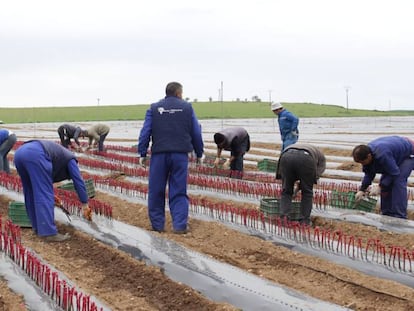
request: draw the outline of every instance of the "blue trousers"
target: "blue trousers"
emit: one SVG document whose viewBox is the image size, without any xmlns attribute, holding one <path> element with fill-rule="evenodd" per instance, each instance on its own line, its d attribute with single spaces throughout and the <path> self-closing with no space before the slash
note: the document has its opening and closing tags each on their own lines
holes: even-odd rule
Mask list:
<svg viewBox="0 0 414 311">
<path fill-rule="evenodd" d="M 153 229 L 157 231 L 164 231 L 165 219 L 165 209 L 166 187 L 168 181 L 168 199 L 171 217 L 174 230 L 183 230 L 187 229 L 188 216 L 189 210 L 189 200 L 187 194 L 188 153 L 159 153 L 157 154 L 152 154 L 150 159 L 149 180 L 148 209 L 149 218 Z"/>
<path fill-rule="evenodd" d="M 0 171 L 3 171 L 9 174 L 10 174 L 10 171 L 9 162 L 7 158 L 8 153 L 9 153 L 13 146 L 16 142 L 17 139 L 15 134 L 10 134 L 8 138 L 0 145 Z"/>
<path fill-rule="evenodd" d="M 408 158 L 402 162 L 399 167 L 400 171 L 400 175 L 394 178 L 393 182 L 389 187 L 381 186 L 381 211 L 383 215 L 407 219 L 407 205 L 408 201 L 407 194 L 407 180 L 411 173 L 414 168 L 414 158 Z M 381 179 L 386 175 L 382 174 Z"/>
<path fill-rule="evenodd" d="M 293 133 L 289 133 L 284 137 L 282 147 L 282 151 L 286 149 L 289 146 L 296 143 L 298 140 L 298 136 L 296 135 L 291 134 Z"/>
<path fill-rule="evenodd" d="M 16 169 L 22 181 L 25 204 L 27 213 L 32 225 L 32 229 L 40 236 L 47 236 L 57 234 L 57 229 L 54 220 L 54 194 L 52 174 L 52 164 L 45 152 L 42 146 L 39 142 L 34 141 L 24 144 L 16 150 L 14 157 L 14 161 Z"/>
</svg>

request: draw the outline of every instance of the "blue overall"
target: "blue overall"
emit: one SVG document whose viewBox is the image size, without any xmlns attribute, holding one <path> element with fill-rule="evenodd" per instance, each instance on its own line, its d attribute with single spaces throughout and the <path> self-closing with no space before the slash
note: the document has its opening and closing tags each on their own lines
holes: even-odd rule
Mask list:
<svg viewBox="0 0 414 311">
<path fill-rule="evenodd" d="M 27 213 L 32 225 L 32 229 L 40 236 L 48 236 L 57 234 L 57 229 L 54 220 L 54 192 L 53 183 L 59 181 L 66 179 L 72 179 L 77 193 L 81 202 L 88 203 L 88 198 L 85 185 L 81 175 L 74 155 L 62 146 L 53 142 L 35 140 L 27 142 L 16 150 L 14 158 L 15 165 L 22 182 L 26 209 Z"/>
<path fill-rule="evenodd" d="M 168 180 L 168 199 L 170 212 L 173 220 L 173 226 L 175 230 L 185 230 L 187 227 L 187 219 L 189 211 L 189 202 L 187 194 L 188 153 L 156 153 L 151 156 L 149 179 L 148 211 L 152 224 L 153 229 L 159 231 L 164 230 L 165 220 L 165 193 Z"/>
<path fill-rule="evenodd" d="M 364 177 L 362 181 L 361 190 L 365 190 L 371 183 L 377 173 L 382 173 L 379 184 L 381 188 L 381 214 L 399 218 L 407 218 L 407 181 L 414 167 L 414 149 L 413 142 L 404 137 L 392 136 L 379 138 L 368 143 L 373 159 L 372 163 L 363 166 Z"/>
<path fill-rule="evenodd" d="M 148 212 L 153 231 L 163 231 L 165 223 L 165 198 L 166 186 L 168 181 L 168 201 L 174 230 L 179 231 L 186 230 L 189 210 L 189 203 L 187 192 L 188 154 L 194 151 L 199 159 L 203 154 L 203 142 L 201 134 L 201 128 L 190 103 L 174 96 L 167 96 L 162 101 L 152 104 L 146 113 L 145 120 L 138 139 L 138 152 L 141 157 L 146 157 L 150 141 L 152 142 L 149 175 Z"/>
</svg>

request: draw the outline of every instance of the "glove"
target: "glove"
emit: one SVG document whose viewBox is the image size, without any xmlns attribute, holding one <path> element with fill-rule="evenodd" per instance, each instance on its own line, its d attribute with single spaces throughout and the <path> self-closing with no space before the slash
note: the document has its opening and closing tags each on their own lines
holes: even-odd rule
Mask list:
<svg viewBox="0 0 414 311">
<path fill-rule="evenodd" d="M 139 165 L 145 167 L 146 165 L 146 157 L 140 157 L 139 160 Z"/>
<path fill-rule="evenodd" d="M 63 205 L 61 200 L 56 194 L 54 197 L 54 201 L 56 206 L 61 208 Z"/>
<path fill-rule="evenodd" d="M 230 159 L 227 159 L 223 165 L 223 169 L 228 169 L 230 167 L 230 163 L 231 163 Z"/>
<path fill-rule="evenodd" d="M 371 188 L 369 192 L 369 196 L 376 196 L 380 195 L 381 191 L 381 187 L 379 185 L 377 186 L 371 186 Z"/>
<path fill-rule="evenodd" d="M 359 191 L 355 194 L 355 198 L 356 202 L 358 202 L 362 200 L 365 196 L 365 192 L 363 191 Z"/>
<path fill-rule="evenodd" d="M 198 158 L 196 160 L 196 165 L 202 165 L 204 161 L 204 158 L 202 157 Z"/>
<path fill-rule="evenodd" d="M 92 221 L 92 211 L 88 205 L 89 204 L 83 204 L 82 207 L 82 213 L 84 218 L 89 221 Z"/>
<path fill-rule="evenodd" d="M 214 162 L 214 167 L 218 167 L 220 162 L 220 158 L 218 157 L 217 156 Z"/>
</svg>

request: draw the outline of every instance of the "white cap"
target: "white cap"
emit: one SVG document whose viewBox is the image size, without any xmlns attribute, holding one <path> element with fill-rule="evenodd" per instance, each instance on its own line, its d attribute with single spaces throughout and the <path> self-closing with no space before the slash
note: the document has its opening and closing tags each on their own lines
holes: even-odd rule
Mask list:
<svg viewBox="0 0 414 311">
<path fill-rule="evenodd" d="M 275 102 L 271 104 L 271 110 L 273 111 L 284 107 L 282 105 L 280 102 Z"/>
</svg>

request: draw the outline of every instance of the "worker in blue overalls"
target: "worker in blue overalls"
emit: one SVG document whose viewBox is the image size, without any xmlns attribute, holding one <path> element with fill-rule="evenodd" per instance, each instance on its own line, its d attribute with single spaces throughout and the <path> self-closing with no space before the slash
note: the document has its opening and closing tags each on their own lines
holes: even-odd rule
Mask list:
<svg viewBox="0 0 414 311">
<path fill-rule="evenodd" d="M 67 240 L 70 236 L 58 233 L 54 219 L 54 212 L 55 200 L 53 183 L 69 179 L 73 181 L 74 187 L 82 204 L 82 208 L 84 217 L 91 221 L 91 211 L 88 205 L 88 197 L 86 187 L 82 177 L 74 154 L 61 145 L 51 141 L 41 140 L 32 140 L 26 142 L 16 150 L 14 157 L 15 166 L 22 181 L 26 210 L 34 231 L 38 235 L 43 238 L 48 242 L 59 242 Z"/>
<path fill-rule="evenodd" d="M 362 169 L 364 173 L 360 188 L 355 197 L 357 202 L 362 199 L 375 177 L 377 173 L 382 173 L 378 187 L 370 187 L 369 195 L 380 195 L 381 209 L 381 213 L 388 216 L 407 219 L 407 184 L 408 178 L 414 168 L 414 141 L 406 137 L 394 136 L 387 136 L 377 138 L 365 145 L 358 145 L 353 150 L 353 157 L 355 162 L 362 164 Z"/>
<path fill-rule="evenodd" d="M 166 87 L 166 95 L 164 99 L 152 104 L 146 113 L 144 123 L 139 135 L 138 146 L 138 153 L 140 157 L 140 164 L 145 165 L 150 139 L 152 142 L 149 175 L 148 212 L 153 231 L 164 232 L 165 218 L 165 196 L 166 186 L 168 180 L 168 194 L 170 213 L 172 218 L 173 232 L 179 234 L 187 233 L 188 229 L 189 200 L 187 194 L 187 181 L 189 154 L 194 150 L 199 164 L 203 155 L 203 142 L 200 125 L 190 103 L 182 99 L 182 85 L 177 82 L 171 82 Z"/>
</svg>

